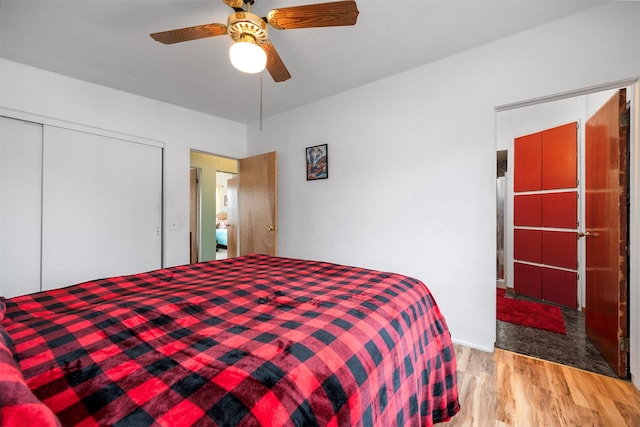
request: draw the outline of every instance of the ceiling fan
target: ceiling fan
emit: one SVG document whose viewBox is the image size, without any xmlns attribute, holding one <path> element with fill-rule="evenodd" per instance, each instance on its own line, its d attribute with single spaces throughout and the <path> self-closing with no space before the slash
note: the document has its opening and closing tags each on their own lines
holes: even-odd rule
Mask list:
<svg viewBox="0 0 640 427">
<path fill-rule="evenodd" d="M 250 12 L 250 8 L 255 0 L 222 0 L 235 11 L 228 17 L 227 24 L 213 23 L 149 34 L 153 39 L 164 44 L 169 44 L 228 34 L 235 42 L 230 51 L 231 63 L 241 71 L 253 73 L 259 72 L 266 67 L 275 82 L 281 82 L 291 78 L 290 74 L 273 45 L 268 38 L 267 24 L 273 28 L 280 30 L 334 26 L 348 26 L 355 25 L 359 13 L 355 1 L 351 0 L 280 8 L 271 10 L 266 17 L 260 17 Z M 247 48 L 249 55 L 255 55 L 260 63 L 256 66 L 238 63 L 246 58 L 245 53 L 239 51 Z"/>
</svg>

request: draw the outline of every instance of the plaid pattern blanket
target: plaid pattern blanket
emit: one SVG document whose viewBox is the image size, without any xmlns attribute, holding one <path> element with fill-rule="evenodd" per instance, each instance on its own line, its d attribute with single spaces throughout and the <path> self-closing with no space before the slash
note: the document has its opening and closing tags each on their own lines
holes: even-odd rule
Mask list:
<svg viewBox="0 0 640 427">
<path fill-rule="evenodd" d="M 0 328 L 0 426 L 23 426 L 60 427 L 59 422 L 50 409 L 36 398 L 27 385 L 20 369 L 14 358 L 14 343 L 1 325 Z M 5 311 L 5 299 L 0 296 L 0 321 L 4 319 Z"/>
<path fill-rule="evenodd" d="M 327 263 L 257 255 L 170 268 L 122 277 L 113 277 L 7 300 L 6 317 L 1 323 L 15 343 L 15 354 L 30 390 L 55 413 L 63 426 L 111 425 L 116 426 L 315 426 L 418 426 L 447 420 L 459 410 L 454 353 L 446 323 L 427 288 L 418 280 L 401 275 Z"/>
</svg>

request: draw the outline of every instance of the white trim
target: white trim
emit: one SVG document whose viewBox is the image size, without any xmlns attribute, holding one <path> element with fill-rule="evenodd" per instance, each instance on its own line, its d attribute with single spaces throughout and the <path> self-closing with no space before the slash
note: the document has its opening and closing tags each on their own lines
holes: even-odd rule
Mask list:
<svg viewBox="0 0 640 427">
<path fill-rule="evenodd" d="M 45 125 L 72 130 L 78 131 L 91 134 L 108 137 L 115 139 L 157 147 L 164 149 L 166 144 L 161 141 L 151 139 L 109 130 L 55 118 L 32 113 L 28 112 L 0 106 L 0 116 L 2 116 Z"/>
<path fill-rule="evenodd" d="M 486 352 L 490 353 L 494 353 L 495 347 L 490 347 L 480 346 L 474 343 L 469 342 L 464 340 L 460 340 L 453 338 L 452 337 L 452 342 L 455 344 Z"/>
<path fill-rule="evenodd" d="M 556 266 L 549 265 L 538 263 L 514 259 L 514 263 L 518 263 L 520 264 L 533 266 L 551 269 L 554 270 L 562 271 L 571 272 L 577 273 L 579 271 L 576 269 L 572 269 Z"/>
<path fill-rule="evenodd" d="M 629 370 L 633 384 L 640 390 L 640 80 L 636 80 L 631 87 L 630 124 L 630 190 L 629 241 L 629 317 L 630 353 Z"/>
<path fill-rule="evenodd" d="M 541 97 L 513 103 L 500 105 L 495 107 L 496 113 L 504 111 L 529 106 L 544 103 L 591 94 L 597 92 L 609 90 L 633 85 L 640 80 L 640 76 L 630 78 L 603 84 L 565 92 L 553 95 Z"/>
</svg>

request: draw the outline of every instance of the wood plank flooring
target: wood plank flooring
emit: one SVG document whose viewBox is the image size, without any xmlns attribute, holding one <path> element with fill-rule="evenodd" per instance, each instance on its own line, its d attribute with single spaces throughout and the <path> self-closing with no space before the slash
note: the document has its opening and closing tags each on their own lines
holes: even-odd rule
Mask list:
<svg viewBox="0 0 640 427">
<path fill-rule="evenodd" d="M 455 345 L 458 370 L 459 398 L 462 409 L 450 422 L 437 424 L 442 427 L 464 426 L 493 427 L 552 427 L 574 426 L 609 427 L 640 427 L 640 392 L 629 382 L 534 358 L 498 349 L 492 354 L 462 346 Z"/>
</svg>

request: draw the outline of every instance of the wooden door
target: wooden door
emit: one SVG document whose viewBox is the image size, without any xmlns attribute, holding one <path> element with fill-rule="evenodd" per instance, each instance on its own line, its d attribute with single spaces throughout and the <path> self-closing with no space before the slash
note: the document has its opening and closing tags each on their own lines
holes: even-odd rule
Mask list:
<svg viewBox="0 0 640 427">
<path fill-rule="evenodd" d="M 227 180 L 227 213 L 228 217 L 227 226 L 227 258 L 233 258 L 238 256 L 238 209 L 237 197 L 238 193 L 238 178 L 234 178 Z"/>
<path fill-rule="evenodd" d="M 585 140 L 586 172 L 585 195 L 585 231 L 582 235 L 586 237 L 586 310 L 585 318 L 586 333 L 620 377 L 627 377 L 628 352 L 624 348 L 624 343 L 628 336 L 628 285 L 627 281 L 628 263 L 627 249 L 628 245 L 627 229 L 628 215 L 628 126 L 625 89 L 621 89 L 593 116 L 587 121 Z"/>
<path fill-rule="evenodd" d="M 514 288 L 517 293 L 557 303 L 573 308 L 577 308 L 577 253 L 577 211 L 577 122 L 567 124 L 517 138 L 514 143 Z"/>
<path fill-rule="evenodd" d="M 239 160 L 238 210 L 239 214 L 239 255 L 254 253 L 277 255 L 277 152 L 271 152 Z"/>
</svg>

